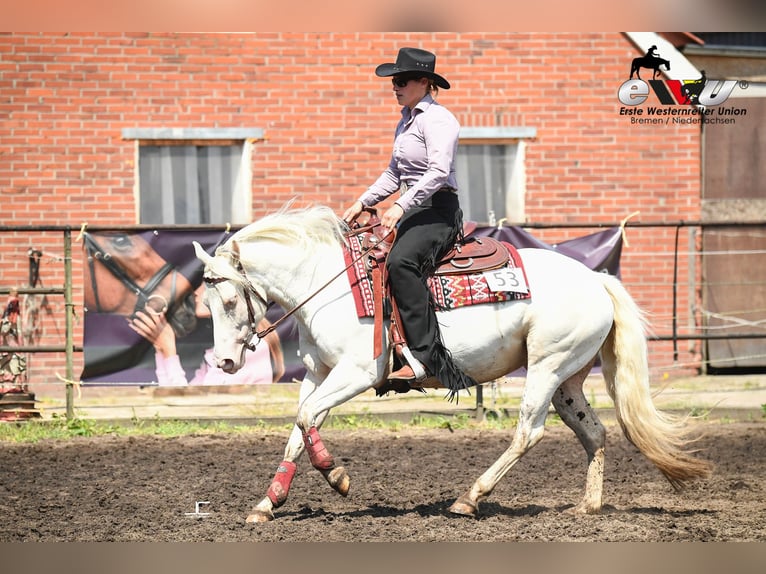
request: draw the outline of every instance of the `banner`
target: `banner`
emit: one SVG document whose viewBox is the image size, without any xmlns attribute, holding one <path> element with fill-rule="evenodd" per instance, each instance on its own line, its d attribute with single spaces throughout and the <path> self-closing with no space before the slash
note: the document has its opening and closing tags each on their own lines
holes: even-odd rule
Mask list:
<svg viewBox="0 0 766 574">
<path fill-rule="evenodd" d="M 212 356 L 213 338 L 212 321 L 203 302 L 202 264 L 195 256 L 191 241 L 198 241 L 209 254 L 227 240 L 230 233 L 211 231 L 168 230 L 136 232 L 116 230 L 83 234 L 84 266 L 84 367 L 80 379 L 86 383 L 150 385 L 169 386 L 263 384 L 301 380 L 305 372 L 299 357 L 297 325 L 291 316 L 252 351 L 248 351 L 246 365 L 234 376 L 224 373 L 214 365 Z M 471 225 L 471 235 L 479 237 L 490 236 L 513 244 L 518 248 L 531 247 L 556 250 L 581 262 L 592 269 L 618 276 L 622 242 L 622 227 L 617 227 L 551 245 L 544 243 L 520 227 L 478 227 Z M 271 304 L 264 320 L 273 323 L 286 312 L 279 305 Z"/>
<path fill-rule="evenodd" d="M 618 226 L 588 235 L 579 237 L 552 245 L 542 242 L 520 227 L 505 226 L 501 227 L 478 227 L 470 234 L 479 237 L 490 237 L 510 243 L 519 249 L 524 248 L 534 248 L 554 250 L 579 261 L 591 269 L 600 272 L 604 272 L 620 278 L 620 259 L 622 247 L 622 227 Z"/>
</svg>

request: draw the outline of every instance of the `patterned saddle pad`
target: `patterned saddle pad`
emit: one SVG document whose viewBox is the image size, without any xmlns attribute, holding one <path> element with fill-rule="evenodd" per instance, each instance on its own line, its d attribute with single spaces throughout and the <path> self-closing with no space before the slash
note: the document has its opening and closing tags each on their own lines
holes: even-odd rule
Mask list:
<svg viewBox="0 0 766 574">
<path fill-rule="evenodd" d="M 503 246 L 508 250 L 509 260 L 506 266 L 480 273 L 441 275 L 428 278 L 428 284 L 436 309 L 447 310 L 465 306 L 493 303 L 531 298 L 531 294 L 521 259 L 515 247 L 503 241 Z M 349 267 L 347 272 L 354 296 L 357 312 L 360 317 L 374 317 L 374 305 L 373 288 L 366 257 L 362 257 Z M 347 265 L 359 257 L 363 251 L 364 234 L 348 238 L 349 247 L 343 249 Z"/>
</svg>

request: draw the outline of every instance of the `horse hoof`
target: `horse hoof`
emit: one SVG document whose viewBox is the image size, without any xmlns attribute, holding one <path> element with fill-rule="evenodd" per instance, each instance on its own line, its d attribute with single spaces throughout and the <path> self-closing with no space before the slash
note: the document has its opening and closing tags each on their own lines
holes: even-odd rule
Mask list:
<svg viewBox="0 0 766 574">
<path fill-rule="evenodd" d="M 350 488 L 350 477 L 344 467 L 337 467 L 324 473 L 326 479 L 333 489 L 341 495 L 345 497 L 347 496 Z"/>
<path fill-rule="evenodd" d="M 582 502 L 575 506 L 565 509 L 564 513 L 572 515 L 593 515 L 601 513 L 601 507 L 588 504 Z"/>
<path fill-rule="evenodd" d="M 256 509 L 254 509 L 250 515 L 246 518 L 246 523 L 262 523 L 269 522 L 274 520 L 274 514 L 270 511 L 268 512 Z"/>
<path fill-rule="evenodd" d="M 460 496 L 452 505 L 449 509 L 450 512 L 454 514 L 463 516 L 476 517 L 478 513 L 478 508 L 471 500 L 464 496 Z"/>
</svg>

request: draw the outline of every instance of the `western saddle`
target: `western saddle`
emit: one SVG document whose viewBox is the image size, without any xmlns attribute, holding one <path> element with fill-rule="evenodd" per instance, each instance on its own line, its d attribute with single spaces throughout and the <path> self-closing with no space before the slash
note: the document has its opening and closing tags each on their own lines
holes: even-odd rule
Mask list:
<svg viewBox="0 0 766 574">
<path fill-rule="evenodd" d="M 375 310 L 374 319 L 375 330 L 374 356 L 378 357 L 382 351 L 382 333 L 384 301 L 389 301 L 391 309 L 389 337 L 389 342 L 397 356 L 402 357 L 402 351 L 407 345 L 395 300 L 390 296 L 385 269 L 385 262 L 392 245 L 395 231 L 387 232 L 381 226 L 375 208 L 366 208 L 370 216 L 366 224 L 350 231 L 349 235 L 362 235 L 362 251 L 367 257 L 366 265 L 372 281 Z M 475 229 L 475 224 L 471 223 L 464 226 L 462 236 L 454 246 L 437 264 L 434 275 L 474 274 L 503 267 L 510 261 L 510 254 L 502 243 L 490 237 L 464 237 Z M 425 387 L 440 388 L 441 386 L 434 378 L 415 383 L 404 389 L 384 384 L 378 388 L 378 394 L 383 394 L 389 390 L 404 392 L 412 389 L 421 390 Z"/>
</svg>

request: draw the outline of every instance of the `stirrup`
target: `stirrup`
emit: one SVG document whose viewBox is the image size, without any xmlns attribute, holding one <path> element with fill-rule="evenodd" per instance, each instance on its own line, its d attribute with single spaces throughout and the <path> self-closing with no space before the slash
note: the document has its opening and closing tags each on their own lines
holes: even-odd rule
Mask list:
<svg viewBox="0 0 766 574">
<path fill-rule="evenodd" d="M 427 373 L 423 364 L 416 358 L 414 356 L 408 347 L 405 345 L 401 347 L 401 352 L 408 365 L 412 368 L 416 381 L 424 381 L 427 377 Z"/>
</svg>

